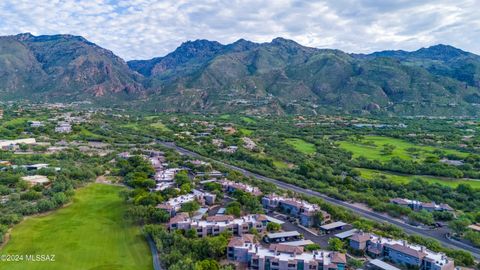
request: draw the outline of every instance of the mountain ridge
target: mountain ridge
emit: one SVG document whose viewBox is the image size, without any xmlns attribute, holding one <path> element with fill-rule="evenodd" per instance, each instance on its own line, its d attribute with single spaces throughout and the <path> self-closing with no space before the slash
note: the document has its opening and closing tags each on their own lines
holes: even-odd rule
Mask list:
<svg viewBox="0 0 480 270">
<path fill-rule="evenodd" d="M 239 112 L 273 114 L 306 113 L 344 113 L 402 115 L 478 115 L 477 105 L 480 101 L 480 56 L 446 45 L 440 44 L 410 52 L 399 50 L 382 51 L 369 54 L 351 54 L 335 49 L 321 49 L 304 46 L 292 40 L 277 37 L 270 42 L 257 43 L 242 39 L 229 44 L 222 44 L 216 41 L 202 40 L 187 41 L 167 55 L 146 60 L 125 61 L 107 49 L 102 48 L 80 36 L 68 35 L 49 35 L 35 36 L 27 33 L 17 35 L 0 37 L 0 95 L 5 99 L 29 99 L 71 101 L 88 100 L 99 103 L 112 103 L 127 106 L 142 106 L 145 110 L 197 112 Z"/>
</svg>

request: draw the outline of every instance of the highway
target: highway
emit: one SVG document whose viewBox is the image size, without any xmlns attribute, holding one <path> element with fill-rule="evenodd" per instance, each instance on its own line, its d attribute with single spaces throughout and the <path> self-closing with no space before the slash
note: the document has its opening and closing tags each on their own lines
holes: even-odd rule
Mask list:
<svg viewBox="0 0 480 270">
<path fill-rule="evenodd" d="M 349 209 L 355 213 L 368 219 L 380 222 L 386 222 L 397 226 L 401 228 L 408 234 L 415 234 L 435 239 L 440 242 L 443 246 L 454 249 L 462 249 L 471 252 L 476 259 L 480 259 L 480 249 L 474 247 L 464 243 L 446 238 L 446 230 L 433 230 L 416 227 L 402 222 L 387 215 L 364 209 L 351 204 L 347 202 L 332 198 L 318 192 L 303 188 L 255 173 L 249 171 L 239 167 L 199 155 L 199 154 L 184 148 L 178 146 L 171 142 L 166 142 L 158 141 L 156 142 L 168 148 L 173 149 L 182 154 L 197 158 L 204 158 L 220 164 L 228 168 L 239 172 L 248 177 L 254 177 L 263 181 L 272 183 L 281 188 L 294 191 L 306 195 L 319 197 L 328 202 L 334 205 L 343 207 Z"/>
</svg>

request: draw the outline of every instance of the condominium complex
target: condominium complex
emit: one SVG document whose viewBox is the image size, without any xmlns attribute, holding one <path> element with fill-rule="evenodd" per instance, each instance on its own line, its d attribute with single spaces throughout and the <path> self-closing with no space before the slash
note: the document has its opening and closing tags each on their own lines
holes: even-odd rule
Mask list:
<svg viewBox="0 0 480 270">
<path fill-rule="evenodd" d="M 170 230 L 180 229 L 187 230 L 194 229 L 199 237 L 214 236 L 219 234 L 224 231 L 228 231 L 235 235 L 240 236 L 249 233 L 253 229 L 261 233 L 266 231 L 266 227 L 269 221 L 265 215 L 257 214 L 247 215 L 239 218 L 235 218 L 231 215 L 217 216 L 211 216 L 204 220 L 194 220 L 184 213 L 180 213 L 169 221 L 168 226 Z"/>
<path fill-rule="evenodd" d="M 196 201 L 202 205 L 207 204 L 213 204 L 217 195 L 206 192 L 202 192 L 197 190 L 193 190 L 193 193 L 188 194 L 179 196 L 174 198 L 172 198 L 165 202 L 157 205 L 157 208 L 166 210 L 171 216 L 175 216 L 178 210 L 180 210 L 181 206 L 187 202 Z"/>
<path fill-rule="evenodd" d="M 422 270 L 454 270 L 454 261 L 446 257 L 445 254 L 431 251 L 422 246 L 410 244 L 403 240 L 397 240 L 384 238 L 368 233 L 358 232 L 350 237 L 350 241 L 349 244 L 352 249 L 365 251 L 368 255 L 376 258 L 378 257 L 382 257 L 397 264 L 409 267 L 416 267 Z"/>
<path fill-rule="evenodd" d="M 293 269 L 302 270 L 318 269 L 325 270 L 345 270 L 346 260 L 345 254 L 337 252 L 316 251 L 310 252 L 305 252 L 303 247 L 283 244 L 271 244 L 268 248 L 255 243 L 253 235 L 247 234 L 240 237 L 235 237 L 230 240 L 227 249 L 227 258 L 249 269 L 264 270 L 270 269 L 285 270 Z"/>
<path fill-rule="evenodd" d="M 225 180 L 221 180 L 220 183 L 224 189 L 226 191 L 231 193 L 237 190 L 240 190 L 251 194 L 255 196 L 259 196 L 263 194 L 262 193 L 258 187 L 251 186 L 247 184 L 234 182 L 233 181 Z"/>
<path fill-rule="evenodd" d="M 314 217 L 316 213 L 321 212 L 323 217 L 321 224 L 323 224 L 331 220 L 330 214 L 322 210 L 318 205 L 314 204 L 301 200 L 279 196 L 275 194 L 271 194 L 263 197 L 262 202 L 263 207 L 269 209 L 277 209 L 289 215 L 299 218 L 300 222 L 303 226 L 309 227 L 314 225 Z"/>
</svg>

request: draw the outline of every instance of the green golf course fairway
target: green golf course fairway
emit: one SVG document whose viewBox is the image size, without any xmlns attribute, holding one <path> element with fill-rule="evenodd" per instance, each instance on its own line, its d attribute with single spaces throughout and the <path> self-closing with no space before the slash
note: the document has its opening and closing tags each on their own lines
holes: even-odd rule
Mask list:
<svg viewBox="0 0 480 270">
<path fill-rule="evenodd" d="M 0 269 L 18 270 L 43 269 L 55 270 L 59 269 L 96 270 L 152 269 L 152 260 L 148 245 L 139 228 L 131 225 L 124 220 L 125 203 L 118 193 L 123 188 L 119 187 L 101 184 L 91 184 L 76 191 L 72 204 L 45 216 L 29 218 L 14 227 L 9 242 L 0 252 L 1 255 L 9 254 L 28 255 L 55 255 L 55 262 L 10 262 L 0 261 Z"/>
</svg>

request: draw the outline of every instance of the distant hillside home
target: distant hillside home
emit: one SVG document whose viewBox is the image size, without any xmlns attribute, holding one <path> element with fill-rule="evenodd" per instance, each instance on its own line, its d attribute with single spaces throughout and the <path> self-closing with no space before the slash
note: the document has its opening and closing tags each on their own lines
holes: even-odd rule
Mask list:
<svg viewBox="0 0 480 270">
<path fill-rule="evenodd" d="M 34 138 L 27 138 L 23 139 L 7 140 L 0 140 L 0 148 L 4 149 L 8 149 L 12 147 L 12 146 L 16 146 L 21 144 L 32 145 L 36 144 L 36 139 Z"/>
<path fill-rule="evenodd" d="M 44 125 L 44 123 L 40 121 L 31 121 L 29 123 L 31 128 L 32 127 L 36 128 L 40 127 L 43 127 Z"/>
<path fill-rule="evenodd" d="M 447 204 L 437 204 L 434 202 L 427 202 L 429 203 L 421 202 L 416 200 L 412 200 L 399 198 L 395 198 L 390 200 L 390 202 L 397 205 L 406 206 L 410 207 L 412 210 L 417 211 L 425 210 L 429 212 L 440 211 L 454 212 L 454 209 Z"/>
<path fill-rule="evenodd" d="M 30 186 L 33 186 L 38 184 L 43 185 L 47 185 L 51 182 L 50 181 L 46 176 L 40 175 L 34 175 L 30 176 L 25 176 L 21 177 L 21 179 L 29 183 Z"/>
<path fill-rule="evenodd" d="M 456 166 L 460 166 L 464 165 L 464 162 L 461 160 L 452 160 L 445 158 L 444 158 L 440 160 L 440 162 L 448 165 Z"/>
<path fill-rule="evenodd" d="M 72 127 L 70 123 L 66 122 L 60 122 L 55 128 L 55 132 L 60 133 L 70 133 L 72 131 Z"/>
<path fill-rule="evenodd" d="M 480 223 L 475 223 L 477 224 L 472 224 L 468 226 L 468 228 L 475 231 L 480 232 Z"/>
</svg>

